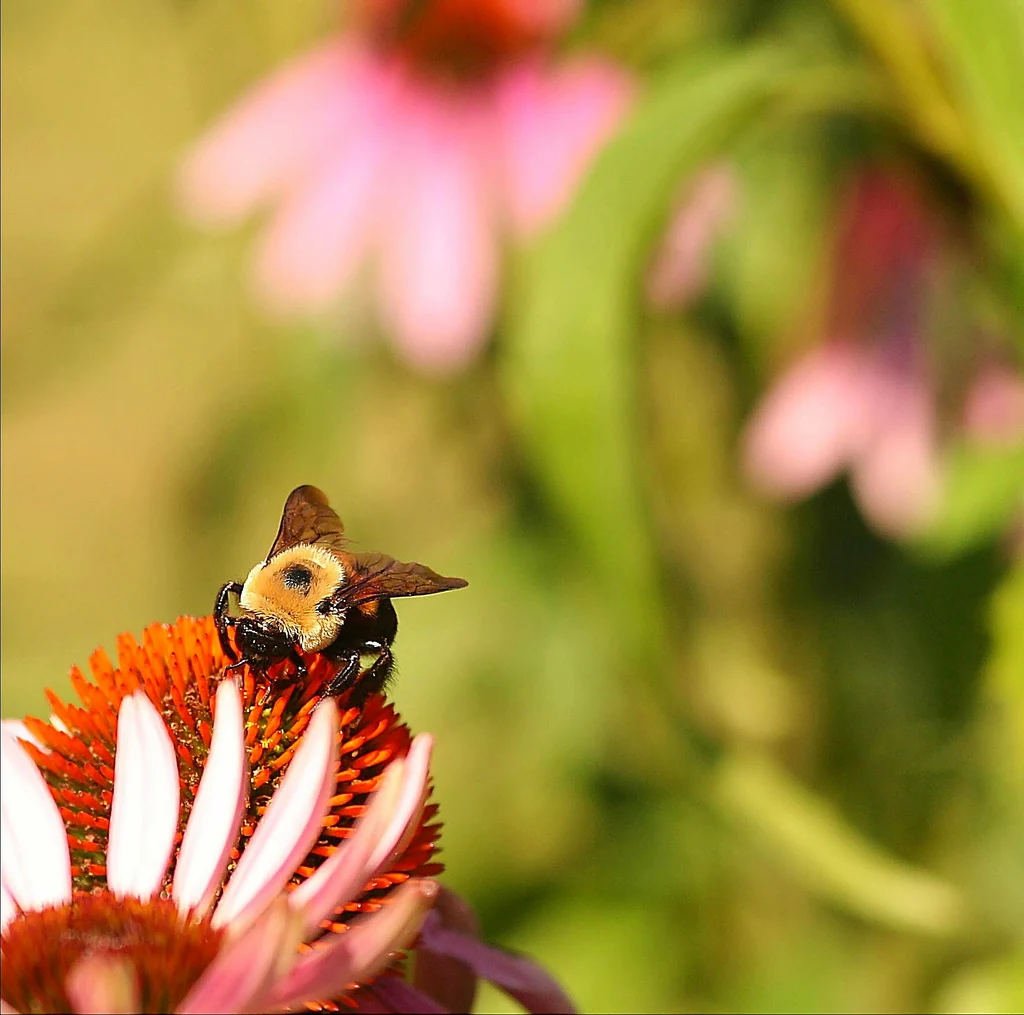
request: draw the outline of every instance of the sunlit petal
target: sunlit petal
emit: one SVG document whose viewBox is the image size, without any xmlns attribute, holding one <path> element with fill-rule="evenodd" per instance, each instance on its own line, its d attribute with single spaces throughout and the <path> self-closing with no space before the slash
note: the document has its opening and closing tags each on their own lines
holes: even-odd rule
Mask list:
<svg viewBox="0 0 1024 1015">
<path fill-rule="evenodd" d="M 178 855 L 173 884 L 173 896 L 183 911 L 194 908 L 201 913 L 208 907 L 224 876 L 229 855 L 237 839 L 246 796 L 247 758 L 241 696 L 234 680 L 224 679 L 217 690 L 214 732 L 209 754 Z"/>
<path fill-rule="evenodd" d="M 163 719 L 145 694 L 138 692 L 124 699 L 119 714 L 114 788 L 107 855 L 107 884 L 115 894 L 148 898 L 160 888 L 175 840 L 179 808 L 179 782 L 176 756 Z"/>
</svg>

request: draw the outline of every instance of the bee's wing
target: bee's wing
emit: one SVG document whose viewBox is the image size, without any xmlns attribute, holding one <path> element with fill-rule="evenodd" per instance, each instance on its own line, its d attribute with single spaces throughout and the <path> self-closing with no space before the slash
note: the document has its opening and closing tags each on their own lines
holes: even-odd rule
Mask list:
<svg viewBox="0 0 1024 1015">
<path fill-rule="evenodd" d="M 341 520 L 329 505 L 326 495 L 319 489 L 309 484 L 297 488 L 290 494 L 285 504 L 278 533 L 268 555 L 268 560 L 282 551 L 300 543 L 316 543 L 325 544 L 337 550 L 342 550 L 346 544 Z"/>
<path fill-rule="evenodd" d="M 383 553 L 368 552 L 343 555 L 343 560 L 348 566 L 351 577 L 335 596 L 339 603 L 350 605 L 382 597 L 405 597 L 432 594 L 467 586 L 468 582 L 460 578 L 443 576 L 420 563 L 399 561 Z"/>
</svg>

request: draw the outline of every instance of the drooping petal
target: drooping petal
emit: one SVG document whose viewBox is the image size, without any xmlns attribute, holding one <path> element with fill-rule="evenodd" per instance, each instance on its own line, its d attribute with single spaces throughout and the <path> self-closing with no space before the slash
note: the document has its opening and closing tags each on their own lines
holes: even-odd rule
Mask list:
<svg viewBox="0 0 1024 1015">
<path fill-rule="evenodd" d="M 128 960 L 108 953 L 99 952 L 85 955 L 71 970 L 65 983 L 66 991 L 74 1012 L 83 1015 L 125 1015 L 140 1011 L 140 1002 L 134 968 Z"/>
<path fill-rule="evenodd" d="M 107 884 L 116 895 L 148 898 L 160 888 L 174 844 L 179 810 L 179 776 L 174 748 L 163 719 L 145 694 L 138 692 L 124 699 L 119 710 L 114 784 L 107 855 Z"/>
<path fill-rule="evenodd" d="M 178 178 L 179 197 L 187 213 L 206 224 L 230 224 L 251 211 L 268 197 L 299 179 L 344 137 L 353 111 L 363 99 L 358 77 L 366 55 L 341 39 L 335 39 L 312 51 L 302 54 L 241 99 L 188 153 Z"/>
<path fill-rule="evenodd" d="M 311 168 L 305 183 L 286 196 L 259 245 L 254 266 L 254 286 L 259 296 L 273 309 L 281 313 L 327 310 L 347 285 L 369 249 L 371 234 L 378 222 L 378 205 L 389 198 L 380 186 L 403 83 L 400 68 L 384 59 L 368 57 L 349 73 L 348 122 L 344 137 Z"/>
<path fill-rule="evenodd" d="M 44 751 L 50 750 L 45 744 L 41 744 L 31 733 L 23 722 L 19 720 L 2 720 L 0 724 L 3 730 L 11 734 L 15 739 L 27 741 L 32 744 L 38 749 Z"/>
<path fill-rule="evenodd" d="M 70 858 L 64 821 L 39 770 L 19 744 L 12 731 L 5 727 L 0 733 L 0 824 L 0 869 L 5 893 L 24 910 L 40 909 L 70 900 L 72 890 Z M 10 911 L 5 899 L 5 910 Z"/>
<path fill-rule="evenodd" d="M 471 1007 L 448 1007 L 441 1004 L 431 996 L 397 976 L 385 976 L 357 996 L 358 1009 L 361 1013 L 375 1011 L 383 1013 L 415 1012 L 419 1015 L 446 1015 L 450 1012 L 469 1012 Z"/>
<path fill-rule="evenodd" d="M 480 106 L 468 97 L 462 103 L 456 95 L 421 88 L 418 92 L 408 91 L 391 128 L 395 135 L 387 191 L 390 201 L 378 236 L 381 316 L 403 354 L 415 365 L 433 371 L 451 370 L 467 361 L 481 345 L 490 324 L 496 297 L 498 254 L 487 158 L 487 126 Z"/>
<path fill-rule="evenodd" d="M 750 480 L 762 493 L 784 499 L 801 499 L 835 477 L 862 448 L 877 420 L 877 393 L 870 365 L 860 348 L 842 341 L 831 341 L 807 354 L 774 385 L 759 405 L 748 424 L 743 441 L 743 466 Z"/>
<path fill-rule="evenodd" d="M 368 979 L 385 967 L 393 953 L 406 947 L 414 938 L 437 893 L 437 884 L 431 881 L 413 879 L 403 884 L 380 910 L 353 923 L 345 933 L 338 935 L 328 944 L 319 945 L 301 957 L 292 969 L 259 1002 L 261 1008 L 273 1009 L 290 1008 L 309 998 L 334 996 L 345 991 L 351 983 Z"/>
<path fill-rule="evenodd" d="M 936 432 L 937 427 L 933 397 L 923 377 L 916 375 L 894 375 L 887 380 L 889 387 L 874 440 L 860 453 L 851 470 L 851 485 L 856 499 L 866 518 L 881 532 L 895 538 L 905 537 L 921 530 L 933 516 L 941 493 L 942 479 Z"/>
<path fill-rule="evenodd" d="M 1024 376 L 1007 366 L 993 363 L 984 365 L 970 384 L 963 409 L 963 425 L 967 435 L 978 442 L 997 445 L 1011 445 L 1024 440 Z"/>
<path fill-rule="evenodd" d="M 562 210 L 598 150 L 610 138 L 630 106 L 634 90 L 631 82 L 619 68 L 595 59 L 585 59 L 550 68 L 538 62 L 522 62 L 510 68 L 498 81 L 495 99 L 499 122 L 502 172 L 510 222 L 519 235 L 528 235 L 543 227 Z"/>
<path fill-rule="evenodd" d="M 349 839 L 289 896 L 290 904 L 303 911 L 305 927 L 309 932 L 343 901 L 353 897 L 393 855 L 421 808 L 428 776 L 432 739 L 429 735 L 419 735 L 413 741 L 406 758 L 396 760 L 386 770 L 380 787 L 375 793 L 353 836 Z"/>
<path fill-rule="evenodd" d="M 178 855 L 172 894 L 182 912 L 194 908 L 201 914 L 208 908 L 224 876 L 231 850 L 237 840 L 246 794 L 247 756 L 241 697 L 235 680 L 221 680 L 217 692 L 214 730 L 211 747 Z"/>
<path fill-rule="evenodd" d="M 577 1009 L 552 976 L 529 958 L 489 946 L 475 937 L 444 926 L 439 916 L 432 913 L 427 916 L 421 932 L 421 945 L 431 952 L 457 959 L 469 966 L 481 977 L 488 980 L 515 999 L 530 1012 L 572 1015 Z"/>
<path fill-rule="evenodd" d="M 426 939 L 422 935 L 416 946 L 412 985 L 439 1002 L 444 1009 L 453 1012 L 467 1012 L 472 1010 L 476 994 L 478 979 L 476 972 L 471 966 L 456 958 L 429 950 L 429 933 Z M 430 916 L 431 927 L 441 927 L 475 939 L 480 939 L 480 925 L 475 913 L 467 902 L 451 890 L 442 887 Z"/>
<path fill-rule="evenodd" d="M 258 914 L 284 887 L 294 872 L 296 864 L 307 855 L 318 837 L 334 781 L 337 755 L 337 710 L 333 699 L 325 699 L 316 708 L 306 731 L 281 783 L 243 853 L 213 916 L 213 926 L 244 925 Z"/>
<path fill-rule="evenodd" d="M 285 898 L 279 898 L 246 930 L 226 945 L 192 988 L 178 1009 L 179 1015 L 201 1015 L 207 1013 L 236 1012 L 259 1009 L 253 1003 L 277 977 L 281 963 L 294 954 L 300 941 L 300 931 L 294 915 Z"/>
</svg>

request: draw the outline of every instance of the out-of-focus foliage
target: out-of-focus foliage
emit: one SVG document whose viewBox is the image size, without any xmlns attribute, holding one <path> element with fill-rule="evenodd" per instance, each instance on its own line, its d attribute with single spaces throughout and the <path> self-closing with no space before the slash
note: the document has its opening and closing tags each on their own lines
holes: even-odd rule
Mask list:
<svg viewBox="0 0 1024 1015">
<path fill-rule="evenodd" d="M 285 494 L 301 481 L 327 489 L 356 541 L 469 578 L 468 591 L 402 604 L 395 700 L 414 728 L 434 730 L 448 878 L 477 904 L 489 935 L 544 959 L 588 1011 L 1017 1011 L 1024 1005 L 1024 572 L 1021 568 L 1024 465 L 1020 441 L 981 445 L 958 429 L 956 404 L 982 345 L 1019 371 L 1024 329 L 1024 22 L 1018 0 L 602 0 L 591 4 L 573 39 L 629 65 L 641 83 L 637 106 L 556 227 L 514 257 L 505 277 L 503 317 L 485 359 L 457 377 L 429 380 L 405 367 L 357 321 L 291 328 L 260 318 L 244 287 L 248 234 L 206 238 L 177 221 L 169 185 L 184 146 L 244 88 L 333 29 L 335 13 L 317 1 L 140 0 L 111 4 L 9 0 L 3 7 L 3 714 L 43 711 L 43 686 L 67 691 L 66 668 L 121 631 L 209 608 L 219 583 L 243 575 L 269 546 Z M 913 175 L 946 225 L 958 264 L 926 337 L 936 368 L 946 486 L 933 524 L 900 544 L 867 528 L 841 479 L 795 508 L 766 503 L 741 478 L 738 445 L 746 419 L 783 368 L 823 338 L 838 210 L 850 179 L 879 165 Z M 729 167 L 738 204 L 707 253 L 710 281 L 682 310 L 652 309 L 644 278 L 679 195 L 708 164 Z M 500 998 L 483 995 L 478 1010 L 504 1010 Z"/>
</svg>

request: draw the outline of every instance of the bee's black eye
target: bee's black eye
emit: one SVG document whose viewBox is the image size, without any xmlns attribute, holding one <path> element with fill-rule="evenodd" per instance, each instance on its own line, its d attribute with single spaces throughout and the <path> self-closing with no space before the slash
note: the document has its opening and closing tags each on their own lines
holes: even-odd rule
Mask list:
<svg viewBox="0 0 1024 1015">
<path fill-rule="evenodd" d="M 316 608 L 317 612 L 322 615 L 326 615 L 330 613 L 332 608 L 331 602 L 329 599 L 325 599 L 318 604 Z"/>
<path fill-rule="evenodd" d="M 303 594 L 308 594 L 312 581 L 312 574 L 310 570 L 303 566 L 299 565 L 292 565 L 285 570 L 282 577 L 285 585 L 289 588 L 299 591 Z"/>
</svg>

